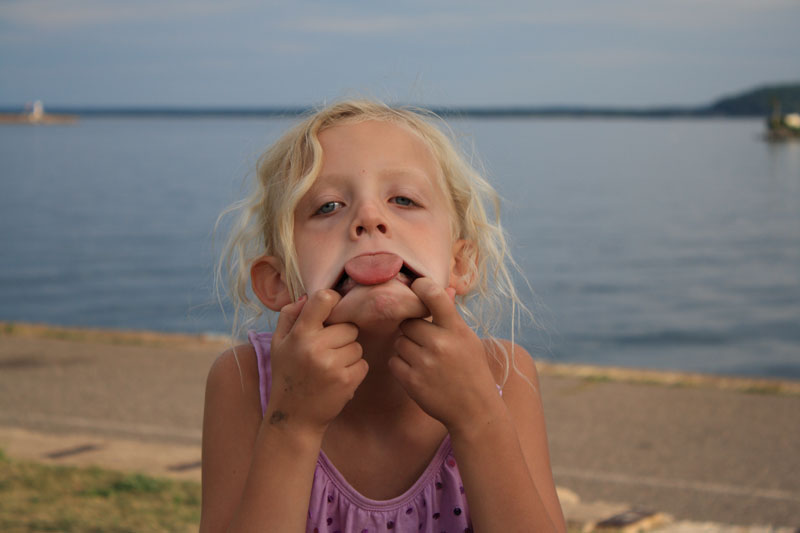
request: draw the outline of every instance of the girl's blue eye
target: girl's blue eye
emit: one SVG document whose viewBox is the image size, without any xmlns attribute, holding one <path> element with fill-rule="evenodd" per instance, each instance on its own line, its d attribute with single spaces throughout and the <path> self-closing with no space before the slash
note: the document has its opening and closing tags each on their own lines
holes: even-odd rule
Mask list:
<svg viewBox="0 0 800 533">
<path fill-rule="evenodd" d="M 341 204 L 340 202 L 332 201 L 324 204 L 318 209 L 317 214 L 327 214 L 331 213 L 337 209 Z"/>
<path fill-rule="evenodd" d="M 412 200 L 406 197 L 402 196 L 397 196 L 392 199 L 396 204 L 403 206 L 410 206 L 415 204 L 416 203 Z"/>
</svg>

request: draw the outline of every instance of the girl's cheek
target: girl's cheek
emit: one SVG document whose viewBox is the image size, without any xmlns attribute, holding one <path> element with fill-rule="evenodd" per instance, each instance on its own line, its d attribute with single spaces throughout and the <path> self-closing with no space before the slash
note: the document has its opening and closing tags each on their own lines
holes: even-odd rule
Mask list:
<svg viewBox="0 0 800 533">
<path fill-rule="evenodd" d="M 315 277 L 311 275 L 305 274 L 301 272 L 300 275 L 303 285 L 306 290 L 308 294 L 312 294 L 317 291 L 323 288 L 319 279 L 315 279 Z"/>
</svg>

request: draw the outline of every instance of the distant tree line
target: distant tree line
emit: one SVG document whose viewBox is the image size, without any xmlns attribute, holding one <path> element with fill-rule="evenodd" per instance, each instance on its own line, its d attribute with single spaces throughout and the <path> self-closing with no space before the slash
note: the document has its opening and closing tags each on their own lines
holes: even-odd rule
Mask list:
<svg viewBox="0 0 800 533">
<path fill-rule="evenodd" d="M 728 115 L 751 116 L 755 115 L 766 116 L 772 113 L 776 105 L 780 106 L 780 112 L 785 113 L 800 113 L 800 83 L 794 83 L 760 87 L 737 95 L 720 99 L 707 108 L 714 114 Z"/>
<path fill-rule="evenodd" d="M 535 106 L 435 107 L 430 109 L 440 115 L 471 117 L 595 117 L 613 118 L 617 117 L 648 118 L 738 116 L 752 116 L 769 117 L 779 105 L 781 114 L 800 113 L 800 81 L 761 87 L 728 97 L 721 98 L 708 105 L 690 106 L 623 107 L 569 106 Z M 123 107 L 109 108 L 87 107 L 48 107 L 48 114 L 72 114 L 82 116 L 144 117 L 148 116 L 171 117 L 206 116 L 210 117 L 283 116 L 294 116 L 307 112 L 310 108 L 306 106 L 288 107 L 284 106 L 239 108 L 235 107 L 165 107 Z M 13 114 L 22 111 L 17 108 L 0 108 L 0 113 Z"/>
</svg>

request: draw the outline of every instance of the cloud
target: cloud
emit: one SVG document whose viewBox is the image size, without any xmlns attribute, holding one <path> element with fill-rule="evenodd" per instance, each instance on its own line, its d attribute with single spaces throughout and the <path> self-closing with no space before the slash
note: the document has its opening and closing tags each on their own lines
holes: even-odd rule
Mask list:
<svg viewBox="0 0 800 533">
<path fill-rule="evenodd" d="M 416 15 L 377 15 L 363 14 L 327 16 L 319 15 L 312 17 L 300 17 L 295 19 L 287 24 L 293 29 L 306 32 L 344 34 L 360 34 L 364 35 L 377 34 L 383 35 L 392 33 L 399 34 L 422 32 L 427 32 L 431 30 L 463 30 L 473 28 L 485 23 L 481 17 L 476 17 L 463 14 L 439 13 L 433 14 L 421 13 Z"/>
<path fill-rule="evenodd" d="M 483 4 L 465 4 L 447 11 L 428 12 L 426 5 L 407 9 L 402 13 L 371 12 L 367 9 L 345 13 L 338 7 L 333 9 L 328 5 L 316 5 L 312 17 L 305 11 L 287 24 L 291 29 L 306 32 L 351 35 L 379 35 L 476 30 L 493 28 L 501 30 L 505 26 L 612 26 L 677 30 L 734 27 L 751 23 L 754 16 L 783 12 L 790 9 L 800 11 L 800 5 L 794 0 L 658 0 L 647 2 L 636 0 L 608 0 L 603 2 L 589 1 L 556 5 L 545 5 L 540 2 L 507 3 L 490 6 Z"/>
<path fill-rule="evenodd" d="M 602 2 L 587 2 L 582 5 L 562 4 L 560 9 L 541 10 L 536 13 L 521 14 L 518 20 L 530 21 L 533 16 L 540 22 L 551 24 L 579 24 L 632 26 L 640 28 L 680 29 L 706 29 L 736 26 L 751 23 L 754 16 L 765 15 L 782 12 L 789 9 L 800 11 L 800 5 L 794 0 L 657 0 L 646 2 L 635 0 L 609 0 Z"/>
<path fill-rule="evenodd" d="M 119 0 L 13 0 L 0 3 L 0 19 L 20 25 L 41 29 L 69 29 L 123 22 L 130 22 L 172 20 L 198 16 L 210 16 L 239 10 L 253 4 L 245 0 L 239 0 L 232 2 L 218 2 L 210 0 L 174 0 L 167 2 L 161 2 L 154 0 L 138 0 L 134 2 Z"/>
<path fill-rule="evenodd" d="M 214 0 L 53 0 L 2 0 L 0 4 L 0 20 L 25 27 L 54 30 L 64 30 L 117 23 L 179 20 L 195 17 L 210 17 L 232 13 L 252 19 L 258 19 L 273 27 L 304 32 L 350 35 L 397 35 L 424 32 L 474 31 L 491 28 L 500 29 L 504 26 L 570 25 L 591 26 L 613 25 L 680 29 L 745 24 L 754 16 L 798 8 L 797 0 L 653 0 L 645 3 L 640 0 L 585 0 L 561 4 L 522 0 L 507 1 L 492 5 L 483 2 L 437 3 L 411 2 L 402 5 L 402 11 L 391 12 L 375 4 L 355 4 L 299 1 L 287 3 L 276 0 L 237 0 L 222 2 Z"/>
</svg>

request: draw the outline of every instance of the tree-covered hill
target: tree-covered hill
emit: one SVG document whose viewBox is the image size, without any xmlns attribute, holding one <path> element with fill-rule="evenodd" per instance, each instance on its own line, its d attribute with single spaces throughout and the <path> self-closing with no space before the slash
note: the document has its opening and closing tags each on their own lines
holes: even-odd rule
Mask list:
<svg viewBox="0 0 800 533">
<path fill-rule="evenodd" d="M 719 99 L 708 107 L 708 111 L 714 114 L 727 115 L 751 116 L 755 115 L 768 116 L 773 110 L 773 106 L 778 102 L 782 113 L 800 112 L 800 82 L 760 87 L 743 93 Z"/>
</svg>

